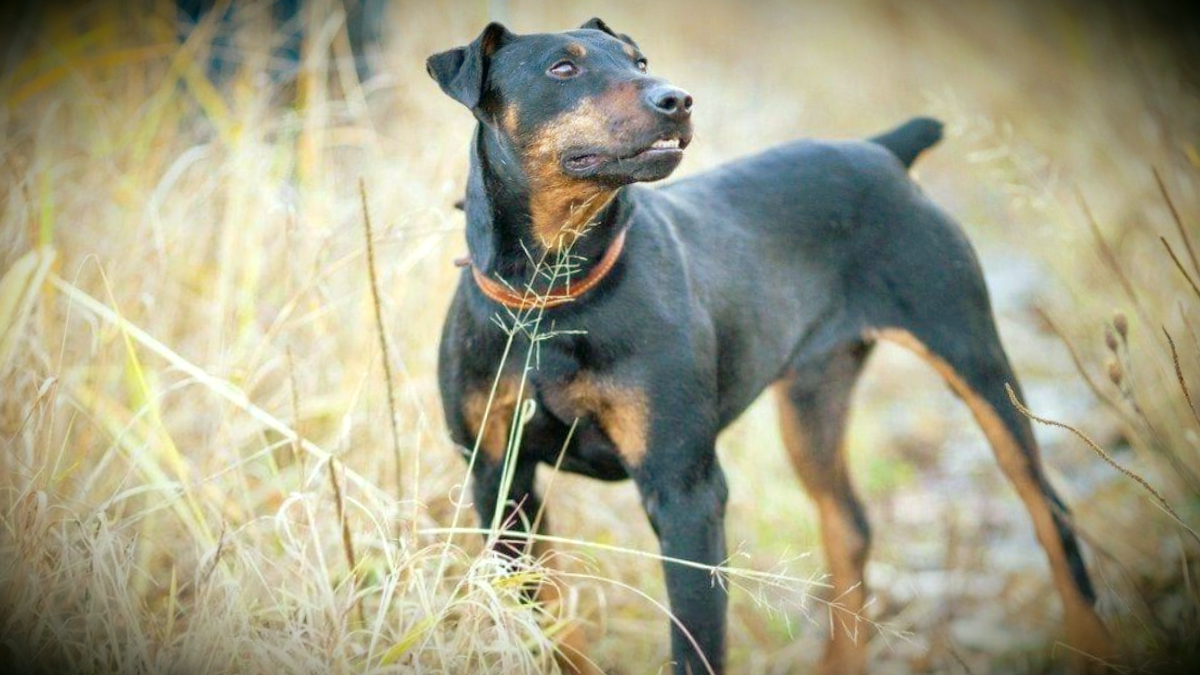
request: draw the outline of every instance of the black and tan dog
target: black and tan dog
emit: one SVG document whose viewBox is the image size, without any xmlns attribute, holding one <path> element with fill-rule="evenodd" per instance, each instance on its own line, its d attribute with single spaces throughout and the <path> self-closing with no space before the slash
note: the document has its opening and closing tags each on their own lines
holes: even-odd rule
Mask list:
<svg viewBox="0 0 1200 675">
<path fill-rule="evenodd" d="M 858 613 L 864 605 L 863 569 L 870 541 L 868 523 L 852 487 L 841 447 L 851 390 L 876 340 L 895 340 L 924 356 L 969 406 L 1030 514 L 1064 605 L 1066 642 L 1083 653 L 1108 653 L 1106 631 L 1093 610 L 1094 593 L 1064 506 L 1047 481 L 1029 424 L 1006 399 L 1005 384 L 1018 385 L 999 341 L 978 261 L 961 229 L 912 183 L 905 168 L 942 133 L 934 120 L 918 119 L 868 142 L 794 142 L 655 190 L 635 184 L 664 179 L 678 166 L 692 135 L 690 95 L 647 73 L 647 62 L 635 43 L 594 18 L 576 31 L 520 36 L 493 22 L 472 44 L 429 57 L 428 70 L 443 90 L 476 116 L 465 205 L 470 260 L 447 316 L 440 353 L 440 383 L 448 425 L 455 443 L 482 450 L 473 466 L 474 503 L 486 524 L 499 504 L 514 532 L 528 528 L 541 507 L 534 486 L 535 467 L 542 462 L 605 480 L 634 479 L 664 556 L 717 566 L 727 558 L 722 524 L 728 490 L 715 452 L 716 436 L 769 386 L 778 398 L 786 447 L 818 511 L 834 595 L 845 612 Z M 677 673 L 723 672 L 727 592 L 706 569 L 666 562 L 663 567 L 672 613 L 672 652 Z M 865 645 L 833 629 L 822 665 L 825 672 L 850 675 L 864 671 Z M 521 330 L 510 351 L 495 316 L 537 324 L 552 337 L 533 341 Z M 523 438 L 503 496 L 502 468 L 515 417 L 521 417 Z M 571 671 L 594 672 L 570 640 L 563 661 Z M 512 537 L 498 546 L 510 554 L 520 545 Z"/>
</svg>

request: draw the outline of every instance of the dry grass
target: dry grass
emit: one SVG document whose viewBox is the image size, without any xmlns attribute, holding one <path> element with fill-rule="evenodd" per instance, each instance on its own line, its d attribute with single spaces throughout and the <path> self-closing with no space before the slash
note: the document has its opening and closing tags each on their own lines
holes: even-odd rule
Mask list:
<svg viewBox="0 0 1200 675">
<path fill-rule="evenodd" d="M 262 2 L 241 10 L 232 42 L 242 67 L 219 82 L 205 68 L 217 24 L 205 22 L 180 45 L 169 2 L 136 13 L 110 1 L 45 11 L 4 40 L 0 125 L 0 577 L 0 664 L 46 672 L 552 672 L 552 638 L 571 621 L 587 621 L 599 663 L 622 673 L 655 672 L 668 652 L 656 547 L 632 488 L 554 475 L 549 498 L 566 572 L 550 580 L 539 560 L 512 568 L 486 553 L 463 501 L 466 468 L 444 435 L 434 377 L 436 335 L 458 273 L 449 262 L 463 251 L 461 218 L 450 206 L 462 191 L 470 116 L 438 92 L 423 71 L 425 55 L 470 40 L 491 14 L 523 32 L 569 28 L 596 14 L 638 39 L 659 72 L 697 96 L 697 134 L 684 173 L 797 136 L 863 136 L 919 112 L 947 119 L 950 139 L 918 166 L 927 191 L 965 222 L 996 282 L 1011 259 L 1035 261 L 1038 301 L 1071 348 L 1095 395 L 1079 385 L 1070 354 L 1037 321 L 1026 295 L 998 303 L 1002 327 L 1036 412 L 1074 424 L 1144 477 L 1192 529 L 1200 509 L 1200 422 L 1191 403 L 1200 369 L 1198 243 L 1200 105 L 1183 60 L 1141 15 L 935 3 L 705 5 L 701 11 L 671 4 L 396 3 L 388 18 L 388 43 L 377 77 L 357 82 L 336 2 L 315 0 L 308 9 L 304 67 L 295 83 L 272 78 L 274 33 Z M 915 493 L 922 474 L 895 450 L 903 436 L 924 439 L 946 457 L 972 452 L 954 441 L 968 418 L 902 356 L 884 350 L 865 382 L 849 443 L 881 536 L 870 576 L 880 598 L 872 617 L 913 636 L 871 630 L 875 662 L 890 672 L 1004 672 L 1005 664 L 1046 670 L 1058 615 L 1038 552 L 1028 551 L 1033 567 L 1006 574 L 989 560 L 987 527 L 952 521 L 905 525 L 898 503 Z M 813 520 L 786 467 L 769 406 L 757 406 L 721 440 L 732 489 L 728 537 L 737 550 L 722 578 L 732 585 L 731 670 L 782 674 L 817 659 L 825 609 L 807 593 L 821 573 Z M 1135 485 L 1104 468 L 1100 484 L 1068 491 L 1100 572 L 1103 609 L 1141 665 L 1195 656 L 1197 551 Z M 932 542 L 940 567 L 1002 585 L 975 604 L 907 597 L 909 556 Z M 989 610 L 1037 636 L 1001 654 L 964 641 L 955 621 Z M 1060 482 L 1098 462 L 1073 441 L 1045 434 L 1047 460 Z M 520 594 L 528 583 L 569 583 L 564 615 L 544 616 Z M 1114 307 L 1128 315 L 1114 348 L 1102 339 Z M 370 250 L 363 240 L 363 208 L 371 211 Z M 908 400 L 900 418 L 886 402 L 898 394 Z M 920 493 L 953 505 L 960 494 Z M 1001 485 L 1001 509 L 1019 508 Z"/>
</svg>

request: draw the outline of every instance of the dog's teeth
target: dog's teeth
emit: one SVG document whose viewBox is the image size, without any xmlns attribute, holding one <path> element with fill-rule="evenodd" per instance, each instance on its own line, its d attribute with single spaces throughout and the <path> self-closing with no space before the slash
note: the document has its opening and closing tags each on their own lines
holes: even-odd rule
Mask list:
<svg viewBox="0 0 1200 675">
<path fill-rule="evenodd" d="M 678 149 L 680 145 L 679 139 L 662 139 L 654 142 L 651 147 L 657 149 Z"/>
</svg>

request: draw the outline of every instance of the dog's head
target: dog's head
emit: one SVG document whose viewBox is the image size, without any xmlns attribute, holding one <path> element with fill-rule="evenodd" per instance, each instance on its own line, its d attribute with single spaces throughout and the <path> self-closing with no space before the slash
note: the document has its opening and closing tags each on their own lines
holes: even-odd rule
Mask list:
<svg viewBox="0 0 1200 675">
<path fill-rule="evenodd" d="M 678 166 L 692 135 L 690 116 L 693 98 L 686 92 L 647 74 L 647 61 L 631 38 L 614 32 L 599 19 L 592 19 L 576 30 L 551 34 L 516 35 L 497 23 L 492 23 L 469 45 L 433 55 L 427 61 L 428 71 L 448 95 L 460 102 L 514 150 L 530 179 L 544 187 L 580 182 L 613 186 L 665 178 Z"/>
</svg>

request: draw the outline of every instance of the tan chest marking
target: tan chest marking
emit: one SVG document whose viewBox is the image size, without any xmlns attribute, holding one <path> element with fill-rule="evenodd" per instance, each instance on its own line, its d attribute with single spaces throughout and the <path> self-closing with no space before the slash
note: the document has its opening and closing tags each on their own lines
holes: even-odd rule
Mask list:
<svg viewBox="0 0 1200 675">
<path fill-rule="evenodd" d="M 530 206 L 532 228 L 540 243 L 550 252 L 570 247 L 578 235 L 601 209 L 609 203 L 615 192 L 609 188 L 590 181 L 572 179 L 563 174 L 561 164 L 564 152 L 571 148 L 586 147 L 606 148 L 618 146 L 627 141 L 627 125 L 618 122 L 629 118 L 637 109 L 638 91 L 633 85 L 619 85 L 602 95 L 581 100 L 574 108 L 560 115 L 538 128 L 528 142 L 524 163 L 533 189 Z"/>
<path fill-rule="evenodd" d="M 506 450 L 510 431 L 517 407 L 520 382 L 516 377 L 501 379 L 498 384 L 489 409 L 489 390 L 483 389 L 471 391 L 465 396 L 463 404 L 463 415 L 469 431 L 478 441 L 480 448 L 488 458 L 495 462 L 502 461 Z M 524 394 L 525 399 L 532 397 L 532 388 L 527 385 Z"/>
<path fill-rule="evenodd" d="M 618 384 L 606 379 L 589 376 L 580 376 L 567 387 L 567 394 L 574 408 L 581 417 L 588 416 L 594 418 L 601 429 L 615 445 L 622 456 L 630 465 L 636 466 L 640 464 L 647 450 L 649 407 L 644 390 Z"/>
</svg>

